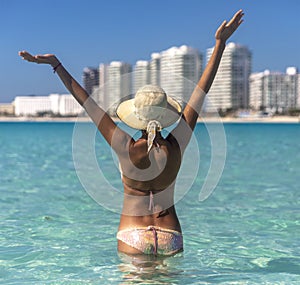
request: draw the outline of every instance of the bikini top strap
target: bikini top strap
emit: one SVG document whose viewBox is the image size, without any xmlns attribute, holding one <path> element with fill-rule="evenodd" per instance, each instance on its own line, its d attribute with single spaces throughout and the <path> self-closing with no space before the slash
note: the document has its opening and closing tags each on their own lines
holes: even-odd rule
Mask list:
<svg viewBox="0 0 300 285">
<path fill-rule="evenodd" d="M 154 212 L 154 202 L 153 193 L 154 192 L 150 191 L 149 200 L 149 209 L 148 207 L 149 211 L 153 210 L 151 211 Z"/>
</svg>

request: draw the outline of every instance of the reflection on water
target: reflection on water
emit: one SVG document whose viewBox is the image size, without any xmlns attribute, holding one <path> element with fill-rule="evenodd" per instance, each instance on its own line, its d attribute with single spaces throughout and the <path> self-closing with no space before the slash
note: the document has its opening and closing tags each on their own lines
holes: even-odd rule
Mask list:
<svg viewBox="0 0 300 285">
<path fill-rule="evenodd" d="M 142 284 L 169 284 L 175 281 L 175 282 L 179 280 L 179 275 L 183 274 L 183 270 L 181 270 L 181 266 L 183 262 L 183 253 L 179 253 L 173 256 L 167 256 L 141 255 L 129 255 L 122 253 L 118 253 L 120 260 L 119 269 L 122 275 L 123 282 L 119 284 L 134 284 L 138 283 L 143 282 Z"/>
</svg>

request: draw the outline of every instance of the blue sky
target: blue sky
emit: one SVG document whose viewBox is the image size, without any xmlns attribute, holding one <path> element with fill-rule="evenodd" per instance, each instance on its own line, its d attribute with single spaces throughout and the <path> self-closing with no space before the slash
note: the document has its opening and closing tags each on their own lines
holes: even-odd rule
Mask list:
<svg viewBox="0 0 300 285">
<path fill-rule="evenodd" d="M 81 83 L 82 70 L 86 66 L 98 66 L 100 62 L 107 63 L 113 60 L 120 60 L 133 64 L 138 60 L 143 59 L 148 60 L 152 52 L 161 51 L 173 46 L 178 46 L 184 44 L 192 46 L 205 53 L 206 49 L 214 45 L 214 32 L 224 19 L 229 19 L 241 7 L 245 13 L 245 21 L 230 40 L 245 45 L 252 51 L 253 63 L 252 71 L 256 72 L 268 69 L 284 72 L 287 66 L 295 66 L 300 68 L 300 20 L 299 16 L 300 6 L 300 0 L 209 0 L 205 1 L 195 0 L 125 0 L 121 1 L 113 0 L 53 0 L 49 1 L 39 0 L 20 1 L 16 0 L 0 0 L 0 15 L 1 47 L 0 60 L 1 64 L 0 73 L 0 102 L 11 102 L 15 96 L 32 94 L 45 95 L 56 92 L 61 93 L 67 92 L 57 77 L 52 72 L 50 67 L 27 63 L 21 60 L 17 53 L 21 50 L 26 50 L 35 54 L 54 53 L 77 80 Z"/>
</svg>

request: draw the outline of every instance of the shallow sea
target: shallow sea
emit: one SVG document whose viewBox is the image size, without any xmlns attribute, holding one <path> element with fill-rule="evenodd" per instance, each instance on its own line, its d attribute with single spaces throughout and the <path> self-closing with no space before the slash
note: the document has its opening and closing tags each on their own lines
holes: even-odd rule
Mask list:
<svg viewBox="0 0 300 285">
<path fill-rule="evenodd" d="M 197 125 L 194 143 L 190 152 L 186 152 L 187 162 L 184 166 L 187 174 L 196 165 L 197 174 L 191 181 L 185 182 L 183 176 L 180 188 L 186 186 L 187 190 L 178 200 L 176 207 L 184 235 L 184 252 L 169 258 L 144 261 L 127 259 L 117 253 L 115 238 L 119 220 L 117 211 L 101 205 L 92 199 L 81 183 L 74 166 L 72 150 L 74 123 L 6 123 L 0 123 L 0 284 L 11 284 L 300 284 L 300 124 L 230 123 L 224 124 L 226 139 L 226 157 L 224 170 L 221 162 L 222 174 L 213 193 L 203 201 L 199 200 L 200 191 L 212 166 L 212 142 L 217 145 L 219 141 L 209 132 L 210 126 L 201 123 Z M 120 187 L 119 174 L 109 148 L 100 136 L 95 135 L 95 152 L 99 166 L 107 181 L 116 188 Z M 105 183 L 95 186 L 102 190 L 103 201 L 114 199 Z M 93 125 L 81 122 L 81 127 L 93 130 Z M 80 139 L 84 148 L 89 138 L 82 135 Z M 199 157 L 192 155 L 199 152 Z"/>
</svg>

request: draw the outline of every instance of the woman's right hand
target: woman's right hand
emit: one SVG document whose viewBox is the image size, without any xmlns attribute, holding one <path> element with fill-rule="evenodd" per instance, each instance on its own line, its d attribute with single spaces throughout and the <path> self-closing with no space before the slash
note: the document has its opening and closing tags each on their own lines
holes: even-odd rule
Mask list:
<svg viewBox="0 0 300 285">
<path fill-rule="evenodd" d="M 19 54 L 23 59 L 28 61 L 29 62 L 34 62 L 40 64 L 49 64 L 53 67 L 59 64 L 59 60 L 57 59 L 55 55 L 51 54 L 37 55 L 34 56 L 29 53 L 26 51 L 20 51 Z"/>
</svg>

